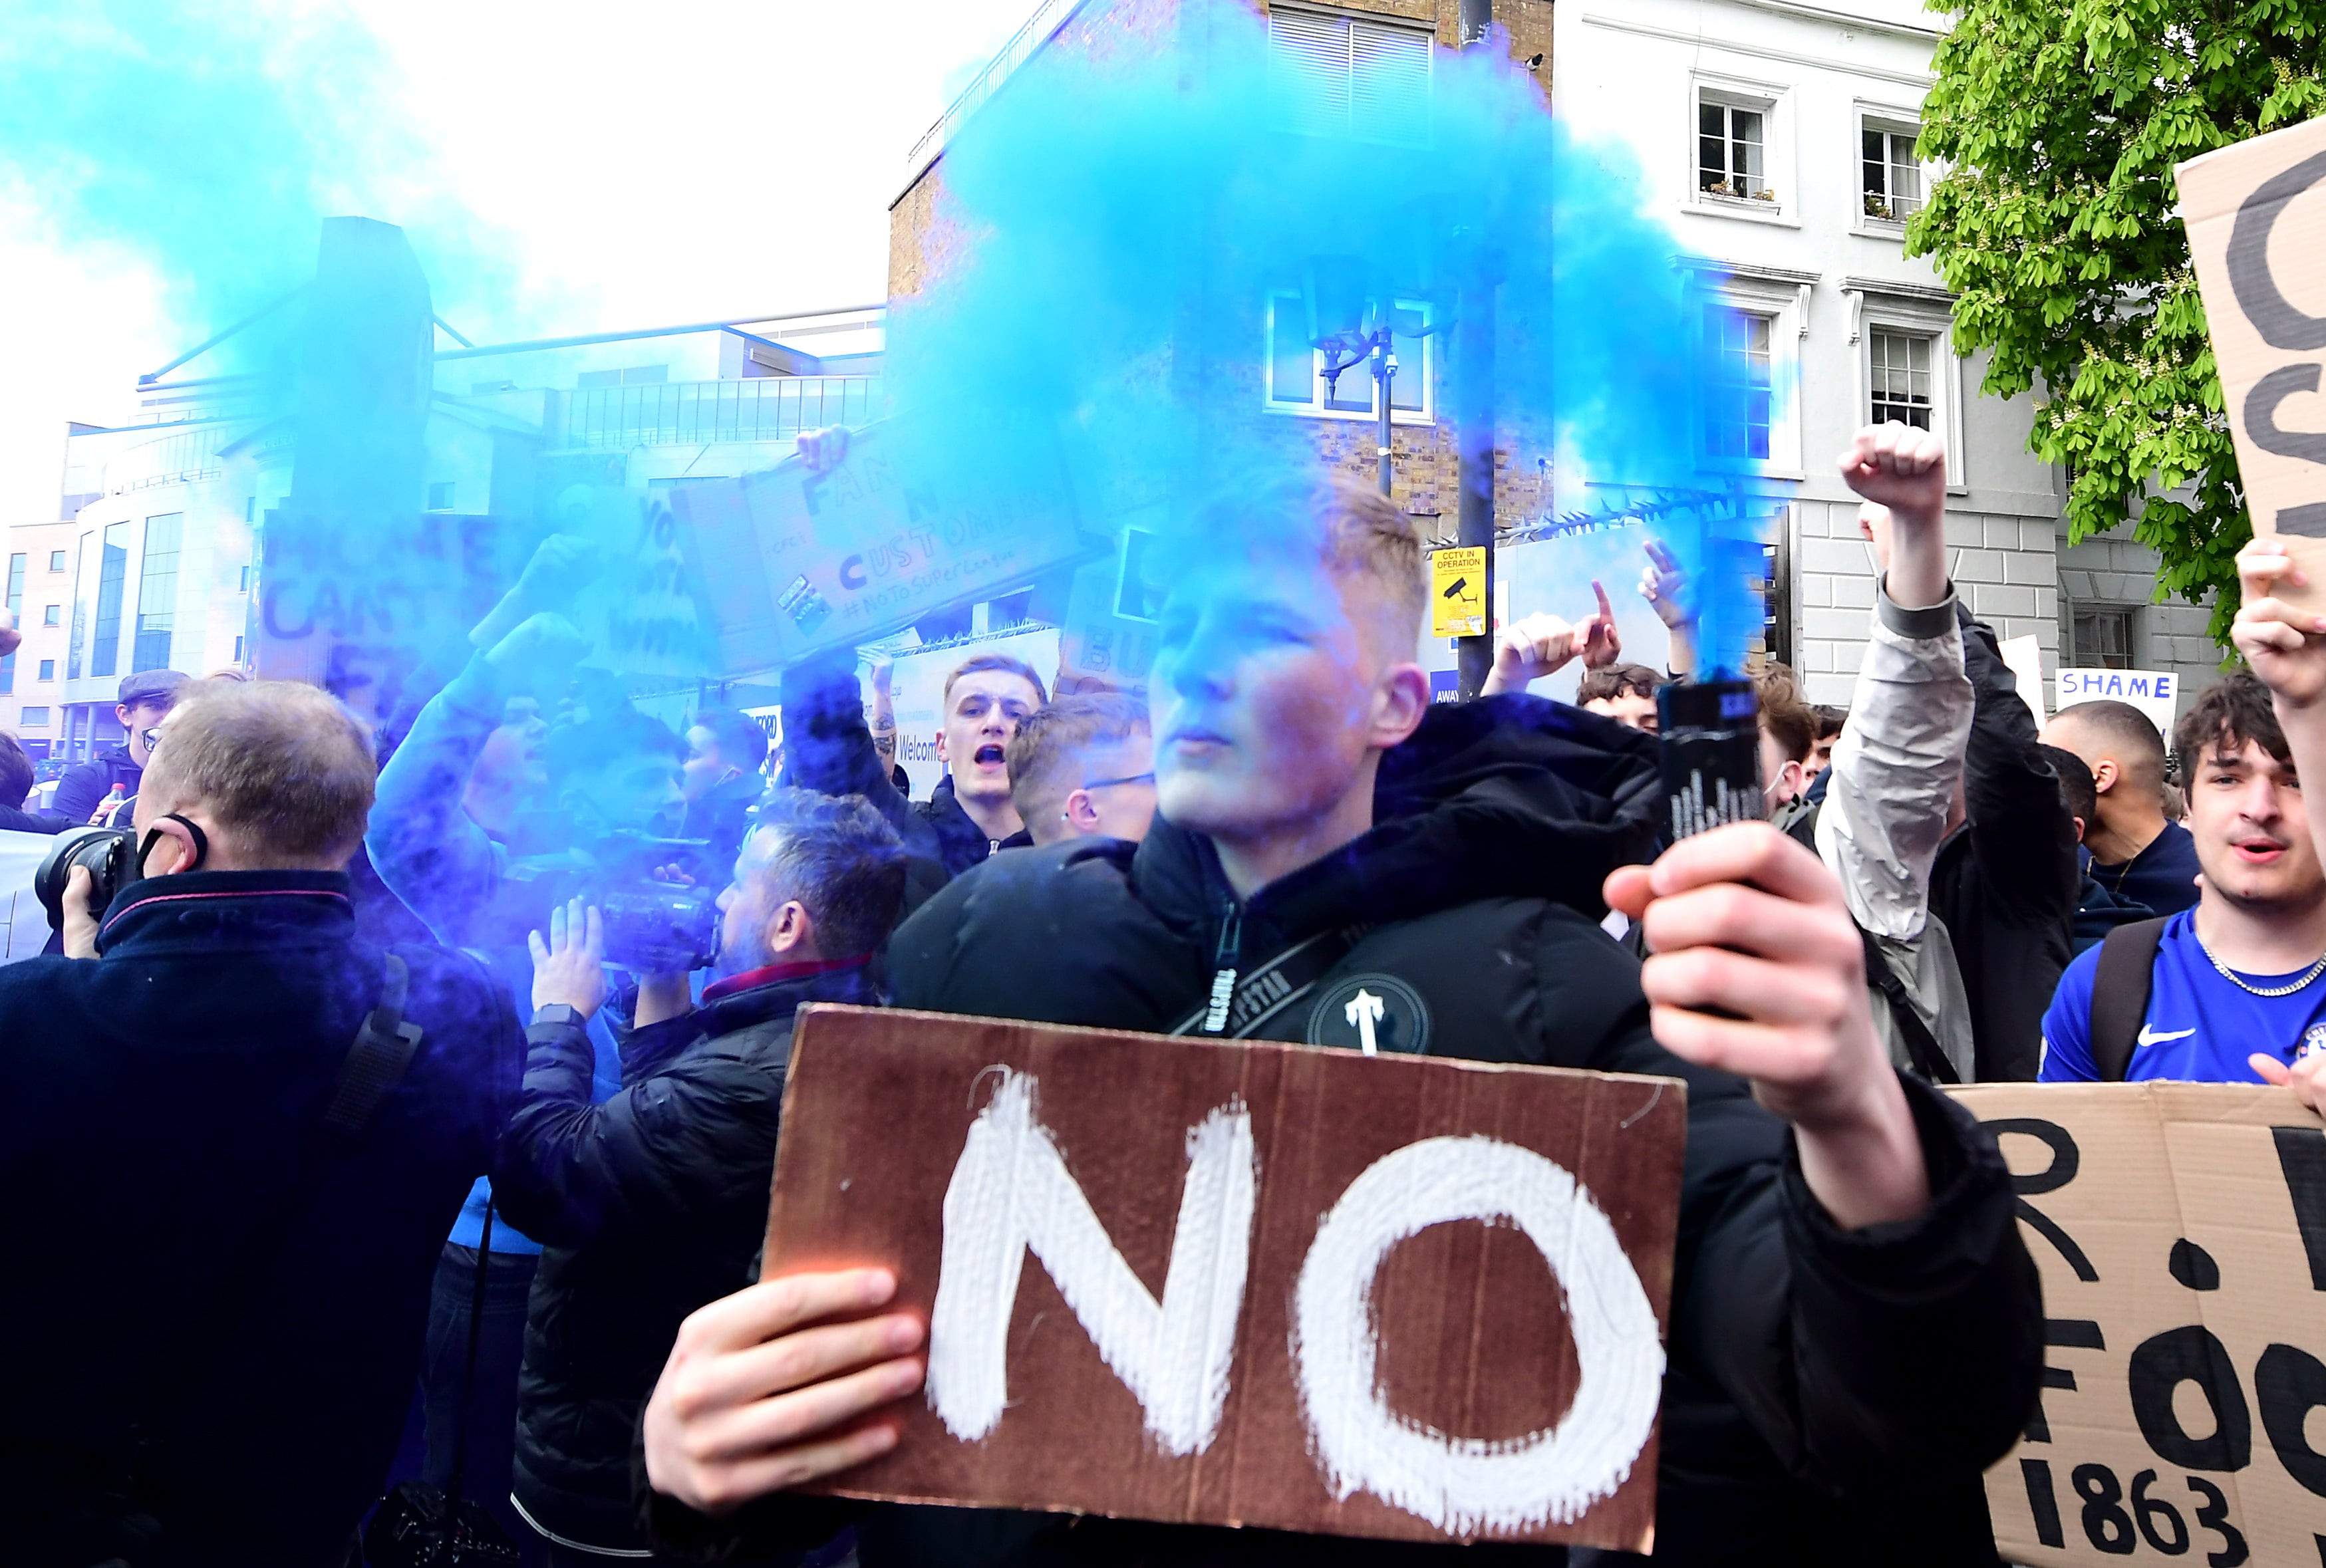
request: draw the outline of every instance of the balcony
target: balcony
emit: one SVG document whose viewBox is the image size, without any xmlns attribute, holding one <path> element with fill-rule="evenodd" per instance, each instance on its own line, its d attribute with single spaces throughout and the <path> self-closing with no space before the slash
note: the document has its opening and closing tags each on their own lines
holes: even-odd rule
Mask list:
<svg viewBox="0 0 2326 1568">
<path fill-rule="evenodd" d="M 740 380 L 637 385 L 591 388 L 566 394 L 563 435 L 553 444 L 557 450 L 627 450 L 635 447 L 786 441 L 802 431 L 833 424 L 863 424 L 879 416 L 881 383 L 878 376 L 772 376 Z"/>
<path fill-rule="evenodd" d="M 131 447 L 107 460 L 102 470 L 104 494 L 114 495 L 181 482 L 196 482 L 218 478 L 223 472 L 219 452 L 235 434 L 215 423 Z"/>
</svg>

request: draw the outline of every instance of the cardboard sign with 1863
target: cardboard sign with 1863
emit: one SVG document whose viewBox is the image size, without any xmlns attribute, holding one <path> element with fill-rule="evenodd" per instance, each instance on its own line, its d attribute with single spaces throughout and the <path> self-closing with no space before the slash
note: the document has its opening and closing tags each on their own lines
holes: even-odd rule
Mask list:
<svg viewBox="0 0 2326 1568">
<path fill-rule="evenodd" d="M 870 1263 L 896 1270 L 898 1304 L 930 1322 L 926 1395 L 899 1402 L 898 1448 L 815 1489 L 856 1497 L 1418 1540 L 1564 1540 L 1644 1551 L 1652 1542 L 1660 1400 L 1687 1109 L 1679 1081 L 1270 1043 L 1171 1038 L 889 1010 L 809 1007 L 794 1038 L 765 1257 L 768 1275 Z M 1360 975 L 1314 1001 L 1356 1022 L 1401 982 Z"/>
<path fill-rule="evenodd" d="M 357 711 L 384 721 L 395 715 L 408 682 L 426 665 L 436 665 L 424 683 L 431 693 L 461 667 L 470 653 L 465 635 L 516 578 L 543 529 L 532 521 L 437 513 L 411 514 L 383 528 L 353 528 L 340 521 L 283 509 L 265 515 L 254 610 L 254 668 L 261 679 L 301 680 L 323 685 Z"/>
<path fill-rule="evenodd" d="M 1079 533 L 1069 484 L 1048 438 L 1039 431 L 1012 432 L 1010 461 L 996 460 L 990 471 L 916 443 L 910 422 L 893 418 L 853 432 L 843 461 L 819 475 L 795 456 L 767 471 L 673 489 L 669 501 L 698 605 L 708 612 L 725 677 L 765 673 L 819 652 L 871 642 L 944 607 L 986 598 L 1108 548 Z"/>
<path fill-rule="evenodd" d="M 1986 1492 L 2005 1560 L 2031 1564 L 2099 1564 L 2125 1558 L 2202 1560 L 2216 1568 L 2313 1568 L 2326 1558 L 2326 1127 L 2283 1089 L 2230 1084 L 1983 1085 L 1954 1091 L 1997 1137 L 2013 1175 L 2023 1233 L 2042 1275 L 2049 1346 L 2041 1403 L 2019 1447 L 1988 1473 Z"/>
</svg>

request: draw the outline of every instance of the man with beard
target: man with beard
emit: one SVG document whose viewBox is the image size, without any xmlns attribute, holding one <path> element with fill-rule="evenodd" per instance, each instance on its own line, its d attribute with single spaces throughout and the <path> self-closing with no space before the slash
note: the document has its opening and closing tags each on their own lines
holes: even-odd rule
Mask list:
<svg viewBox="0 0 2326 1568">
<path fill-rule="evenodd" d="M 876 1003 L 867 963 L 897 921 L 907 873 L 897 835 L 865 800 L 782 790 L 768 797 L 724 893 L 718 976 L 694 1007 L 685 974 L 648 978 L 640 984 L 636 1029 L 621 1045 L 623 1089 L 602 1104 L 591 1104 L 591 1050 L 582 1025 L 606 997 L 598 911 L 573 905 L 553 914 L 549 935 L 533 934 L 535 1012 L 524 1090 L 493 1183 L 501 1211 L 544 1248 L 533 1297 L 518 1401 L 514 1500 L 558 1561 L 646 1554 L 631 1518 L 629 1455 L 637 1415 L 681 1321 L 693 1310 L 748 1283 L 762 1232 L 795 1013 L 804 1002 Z"/>
<path fill-rule="evenodd" d="M 1093 839 L 1000 856 L 952 883 L 899 930 L 889 954 L 898 1005 L 1045 1022 L 1392 1050 L 1684 1078 L 1689 1128 L 1661 1421 L 1656 1563 L 1995 1563 L 1980 1475 L 2017 1440 L 2040 1377 L 2043 1306 L 1995 1140 L 1942 1094 L 1891 1069 L 1868 1013 L 1862 945 L 1834 875 L 1766 823 L 1737 823 L 1679 842 L 1649 867 L 1658 818 L 1654 743 L 1616 723 L 1517 693 L 1435 706 L 1413 654 L 1425 606 L 1421 544 L 1410 517 L 1370 488 L 1303 479 L 1242 489 L 1173 527 L 1150 692 L 1161 812 L 1140 845 Z M 858 1269 L 779 1275 L 692 1316 L 641 1424 L 645 1507 L 659 1547 L 696 1561 L 813 1545 L 851 1519 L 863 1568 L 1141 1563 L 1152 1568 L 1435 1563 L 1455 1549 L 1115 1520 L 846 1502 L 790 1490 L 888 1451 L 899 1438 L 880 1407 L 921 1387 L 923 1322 L 888 1312 L 897 1279 L 871 1256 Z M 1841 465 L 1861 494 L 1940 526 L 1943 469 L 1867 431 Z M 1902 614 L 1952 613 L 1936 550 L 1887 583 Z M 1645 928 L 1644 967 L 1597 928 L 1610 903 Z M 1366 1042 L 1343 1005 L 1361 986 L 1397 1001 Z M 1313 983 L 1283 979 L 1305 948 Z"/>
</svg>

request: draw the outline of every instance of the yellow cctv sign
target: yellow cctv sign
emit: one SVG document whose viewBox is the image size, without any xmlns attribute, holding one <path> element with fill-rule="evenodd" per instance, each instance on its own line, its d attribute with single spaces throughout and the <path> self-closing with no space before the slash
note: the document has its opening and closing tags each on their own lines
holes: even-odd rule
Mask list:
<svg viewBox="0 0 2326 1568">
<path fill-rule="evenodd" d="M 1431 552 L 1432 599 L 1432 636 L 1447 637 L 1484 635 L 1485 631 L 1486 547 L 1451 547 Z"/>
</svg>

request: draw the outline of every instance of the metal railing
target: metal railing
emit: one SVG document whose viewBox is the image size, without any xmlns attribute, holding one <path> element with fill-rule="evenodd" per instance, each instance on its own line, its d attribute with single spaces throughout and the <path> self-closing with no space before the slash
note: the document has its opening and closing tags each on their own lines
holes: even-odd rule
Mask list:
<svg viewBox="0 0 2326 1568">
<path fill-rule="evenodd" d="M 566 394 L 563 435 L 554 445 L 565 450 L 622 450 L 639 446 L 782 441 L 805 431 L 837 423 L 863 424 L 879 416 L 881 379 L 876 376 L 773 376 L 739 380 L 637 385 L 581 390 Z"/>
<path fill-rule="evenodd" d="M 968 117 L 991 98 L 1000 87 L 1079 9 L 1084 0 L 1041 0 L 1034 13 L 914 146 L 907 160 L 908 184 L 941 153 Z"/>
<path fill-rule="evenodd" d="M 135 446 L 115 455 L 103 467 L 103 492 L 113 495 L 178 482 L 194 482 L 219 478 L 223 471 L 217 453 L 232 439 L 233 432 L 212 424 Z"/>
</svg>

